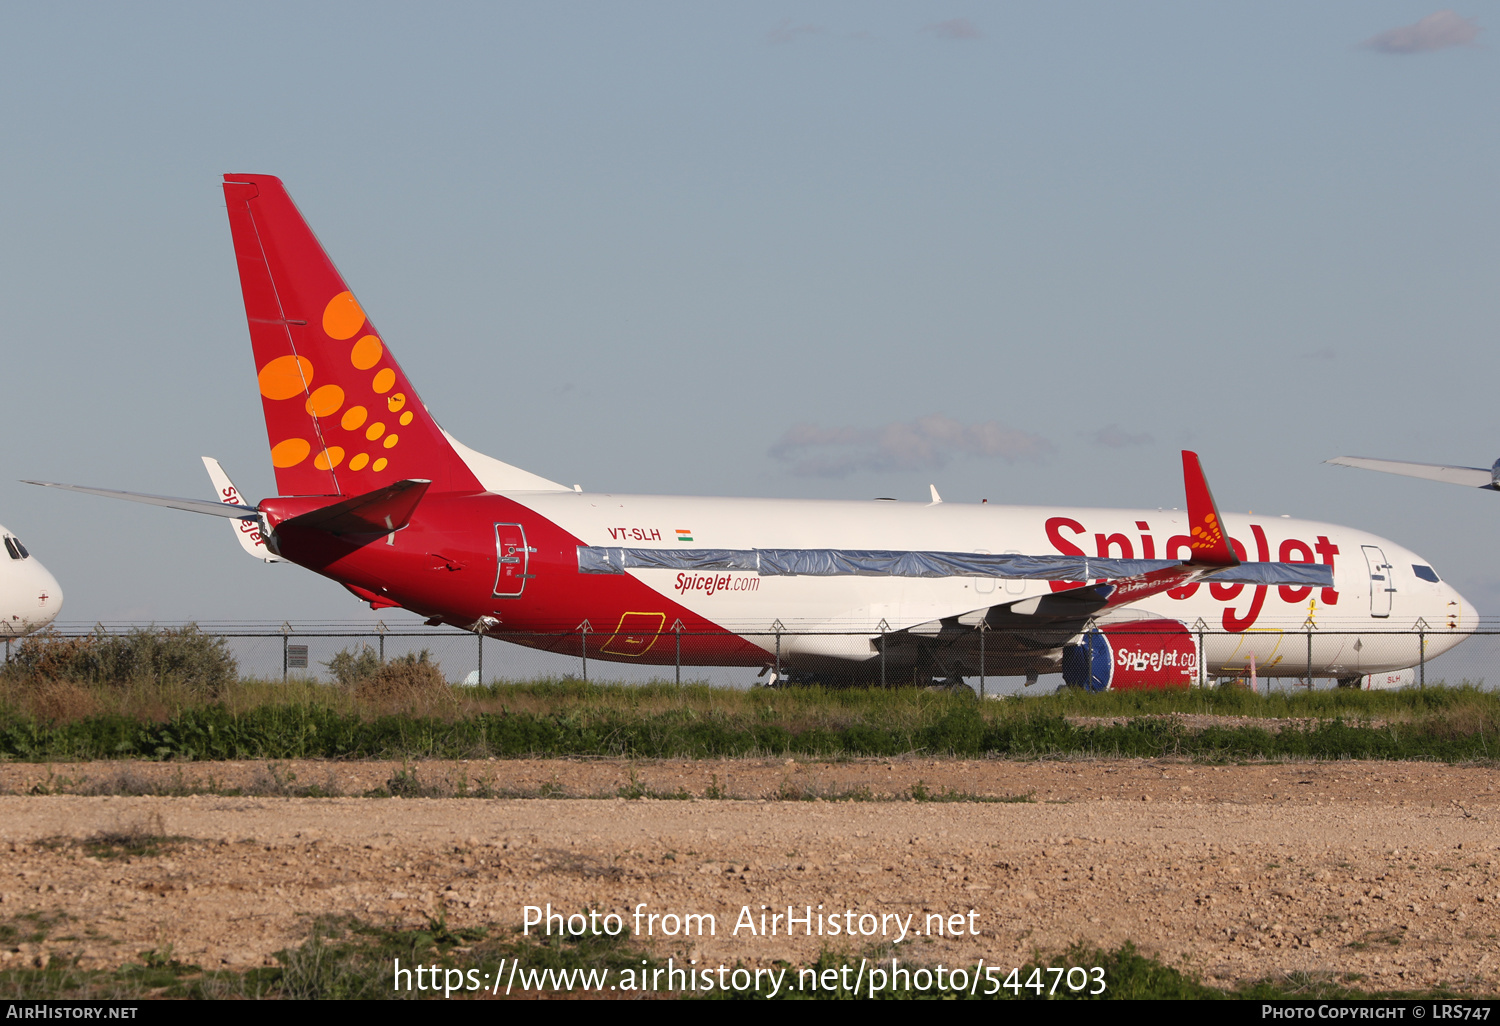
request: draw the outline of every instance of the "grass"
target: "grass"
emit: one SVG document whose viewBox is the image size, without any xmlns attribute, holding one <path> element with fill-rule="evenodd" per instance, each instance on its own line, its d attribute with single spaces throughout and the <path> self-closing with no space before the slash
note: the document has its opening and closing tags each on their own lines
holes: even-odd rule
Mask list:
<svg viewBox="0 0 1500 1026">
<path fill-rule="evenodd" d="M 67 916 L 62 912 L 47 913 L 34 911 L 0 922 L 0 945 L 10 947 L 22 944 L 39 944 L 48 938 L 57 927 L 67 922 Z"/>
<path fill-rule="evenodd" d="M 210 774 L 205 780 L 189 780 L 179 767 L 170 780 L 162 781 L 127 766 L 101 778 L 59 776 L 54 773 L 28 791 L 33 795 L 55 795 L 183 797 L 192 795 L 319 798 L 352 796 L 375 798 L 574 799 L 765 801 L 972 803 L 1035 803 L 1035 794 L 988 794 L 951 788 L 933 789 L 920 780 L 904 790 L 877 791 L 865 785 L 846 787 L 828 786 L 791 775 L 782 779 L 774 791 L 731 793 L 714 774 L 698 794 L 683 787 L 669 791 L 649 786 L 631 768 L 628 782 L 610 790 L 572 790 L 555 779 L 532 787 L 496 786 L 491 773 L 448 773 L 437 779 L 424 778 L 422 766 L 406 762 L 391 772 L 382 785 L 364 790 L 344 791 L 331 767 L 322 775 L 323 783 L 300 784 L 296 772 L 273 761 L 257 769 L 257 778 L 247 786 L 225 787 Z M 113 844 L 126 854 L 141 841 L 133 834 L 146 828 L 135 827 L 90 839 L 89 844 Z M 168 837 L 161 827 L 145 833 L 144 842 L 175 844 L 184 838 Z M 54 847 L 78 842 L 59 838 L 44 842 Z"/>
<path fill-rule="evenodd" d="M 967 802 L 988 803 L 1036 803 L 1035 791 L 1020 795 L 1007 795 L 1003 796 L 983 795 L 967 791 L 960 792 L 947 787 L 940 792 L 932 792 L 923 781 L 919 780 L 910 787 L 910 799 L 915 802 L 938 803 Z"/>
<path fill-rule="evenodd" d="M 666 956 L 633 945 L 626 930 L 617 935 L 530 937 L 494 925 L 457 929 L 440 916 L 415 927 L 382 926 L 346 916 L 315 921 L 306 942 L 276 953 L 276 965 L 244 970 L 207 970 L 179 959 L 170 944 L 138 953 L 138 961 L 113 969 L 80 969 L 74 960 L 53 959 L 44 966 L 0 970 L 0 993 L 13 1000 L 126 1000 L 140 998 L 347 1000 L 473 997 L 537 996 L 562 992 L 597 997 L 841 999 L 983 999 L 1288 1000 L 1302 998 L 1448 998 L 1460 995 L 1446 988 L 1395 992 L 1360 989 L 1358 977 L 1328 973 L 1288 973 L 1229 988 L 1216 987 L 1125 944 L 1110 950 L 1080 943 L 1048 957 L 1038 953 L 1026 965 L 973 978 L 973 963 L 960 966 L 972 988 L 957 987 L 949 966 L 940 990 L 936 965 L 889 947 L 852 956 L 827 949 L 807 964 L 775 963 L 781 985 L 763 974 L 758 980 L 742 966 L 711 967 L 712 990 L 699 975 L 693 990 L 681 974 L 667 987 L 668 971 L 684 967 L 682 954 Z M 865 982 L 856 995 L 851 984 L 863 963 Z M 892 957 L 912 976 L 893 973 Z M 728 992 L 716 985 L 720 979 L 735 984 Z M 1103 993 L 1092 993 L 1102 975 Z M 886 971 L 882 980 L 869 970 Z"/>
<path fill-rule="evenodd" d="M 140 684 L 122 690 L 103 685 L 69 685 L 89 699 L 70 712 L 44 709 L 31 700 L 37 691 L 0 680 L 0 759 L 40 761 L 352 758 L 402 759 L 566 756 L 710 758 L 775 754 L 835 758 L 922 754 L 938 757 L 1185 757 L 1208 761 L 1289 758 L 1419 759 L 1452 762 L 1492 762 L 1500 752 L 1500 695 L 1468 686 L 1381 691 L 1258 695 L 1232 690 L 1074 694 L 985 702 L 913 689 L 737 691 L 698 685 L 613 685 L 567 680 L 442 689 L 441 693 L 361 698 L 358 693 L 305 682 L 243 682 L 215 697 Z M 1282 720 L 1279 731 L 1260 724 L 1187 728 L 1173 713 L 1225 714 Z M 1085 714 L 1124 722 L 1086 725 L 1068 719 Z"/>
</svg>

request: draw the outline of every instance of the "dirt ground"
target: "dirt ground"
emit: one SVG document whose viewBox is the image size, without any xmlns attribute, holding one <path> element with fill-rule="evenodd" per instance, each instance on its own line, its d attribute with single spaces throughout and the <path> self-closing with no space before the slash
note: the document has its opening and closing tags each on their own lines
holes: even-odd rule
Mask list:
<svg viewBox="0 0 1500 1026">
<path fill-rule="evenodd" d="M 33 913 L 68 916 L 47 942 L 0 949 L 0 968 L 80 955 L 80 966 L 114 966 L 170 945 L 175 957 L 208 967 L 258 965 L 307 937 L 316 916 L 349 915 L 411 926 L 442 913 L 451 925 L 522 925 L 524 905 L 611 913 L 661 955 L 679 954 L 711 964 L 811 960 L 822 948 L 863 953 L 896 938 L 900 921 L 912 916 L 897 954 L 917 961 L 1010 966 L 1078 940 L 1110 948 L 1125 941 L 1218 984 L 1298 972 L 1361 976 L 1362 986 L 1389 989 L 1447 985 L 1500 993 L 1500 776 L 1490 768 L 1356 761 L 1219 767 L 1149 760 L 1018 762 L 899 759 L 844 762 L 553 760 L 430 762 L 0 765 L 0 923 Z M 133 828 L 187 837 L 156 856 L 98 858 L 74 840 Z M 361 797 L 396 777 L 434 794 L 565 794 L 572 797 Z M 687 912 L 714 915 L 713 936 L 663 935 Z M 785 907 L 813 906 L 812 935 L 785 936 Z M 829 937 L 826 926 L 833 915 L 870 935 Z M 784 914 L 774 937 L 760 933 L 762 912 Z M 625 793 L 690 794 L 690 800 L 614 797 Z M 910 801 L 911 789 L 970 801 Z M 284 797 L 310 785 L 333 797 Z M 875 800 L 786 800 L 854 795 Z M 221 793 L 162 797 L 195 789 Z"/>
</svg>

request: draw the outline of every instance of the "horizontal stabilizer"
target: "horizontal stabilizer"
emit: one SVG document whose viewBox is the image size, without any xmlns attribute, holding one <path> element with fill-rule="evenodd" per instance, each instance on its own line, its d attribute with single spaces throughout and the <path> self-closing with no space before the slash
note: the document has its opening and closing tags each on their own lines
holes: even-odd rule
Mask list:
<svg viewBox="0 0 1500 1026">
<path fill-rule="evenodd" d="M 637 569 L 753 571 L 760 576 L 881 576 L 926 578 L 967 577 L 1062 581 L 1117 580 L 1185 566 L 1177 560 L 1117 559 L 1062 555 L 982 554 L 961 552 L 819 549 L 663 549 L 578 546 L 579 572 L 589 574 L 618 574 Z M 1332 586 L 1332 571 L 1322 564 L 1294 563 L 1247 563 L 1217 569 L 1213 567 L 1195 567 L 1193 575 L 1223 583 Z"/>
<path fill-rule="evenodd" d="M 1341 456 L 1324 461 L 1331 464 L 1359 468 L 1471 487 L 1495 489 L 1493 470 L 1477 468 L 1358 457 Z"/>
<path fill-rule="evenodd" d="M 127 500 L 147 504 L 242 520 L 259 520 L 260 514 L 256 507 L 205 500 L 161 496 L 48 482 L 23 480 L 23 483 Z"/>
<path fill-rule="evenodd" d="M 278 531 L 293 528 L 315 530 L 335 535 L 356 534 L 386 534 L 405 528 L 432 481 L 423 479 L 408 479 L 283 521 L 278 526 Z"/>
</svg>

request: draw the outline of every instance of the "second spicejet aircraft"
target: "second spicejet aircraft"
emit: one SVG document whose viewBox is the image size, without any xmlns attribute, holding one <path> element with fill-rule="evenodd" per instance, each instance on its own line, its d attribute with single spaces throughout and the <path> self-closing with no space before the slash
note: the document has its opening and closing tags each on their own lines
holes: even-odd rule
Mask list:
<svg viewBox="0 0 1500 1026">
<path fill-rule="evenodd" d="M 1473 609 L 1416 554 L 1362 531 L 1281 517 L 1219 516 L 1195 454 L 1183 452 L 1187 511 L 979 506 L 919 503 L 661 497 L 583 493 L 477 453 L 441 430 L 277 178 L 262 175 L 225 175 L 224 188 L 279 495 L 249 506 L 211 460 L 218 502 L 58 486 L 238 519 L 244 546 L 263 558 L 288 560 L 335 580 L 374 608 L 402 607 L 438 623 L 586 657 L 655 664 L 774 666 L 781 677 L 960 681 L 977 672 L 1034 676 L 1062 668 L 1066 682 L 1097 689 L 1181 685 L 1218 674 L 1340 678 L 1343 683 L 1404 683 L 1402 670 L 1457 645 L 1475 626 Z"/>
</svg>

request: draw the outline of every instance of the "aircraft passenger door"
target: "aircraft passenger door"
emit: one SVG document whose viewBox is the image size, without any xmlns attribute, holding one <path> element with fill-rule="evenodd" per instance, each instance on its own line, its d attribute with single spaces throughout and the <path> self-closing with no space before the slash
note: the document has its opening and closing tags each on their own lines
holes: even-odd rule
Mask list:
<svg viewBox="0 0 1500 1026">
<path fill-rule="evenodd" d="M 996 589 L 996 578 L 985 576 L 973 578 L 973 584 L 976 594 L 985 595 L 993 593 Z M 987 549 L 974 550 L 976 554 L 989 554 Z"/>
<path fill-rule="evenodd" d="M 1005 582 L 1005 589 L 1008 595 L 1021 595 L 1025 593 L 1028 583 L 1026 580 L 1017 578 L 1007 578 Z M 1020 555 L 1019 550 L 1007 550 L 1006 554 Z"/>
<path fill-rule="evenodd" d="M 1392 566 L 1387 561 L 1380 547 L 1365 544 L 1362 548 L 1368 565 L 1370 578 L 1371 612 L 1372 617 L 1386 617 L 1390 615 L 1392 601 L 1391 597 L 1395 590 L 1391 576 Z"/>
<path fill-rule="evenodd" d="M 518 524 L 499 523 L 495 524 L 498 570 L 493 593 L 495 597 L 518 597 L 522 594 L 528 575 L 530 549 L 527 545 L 523 527 Z"/>
</svg>

